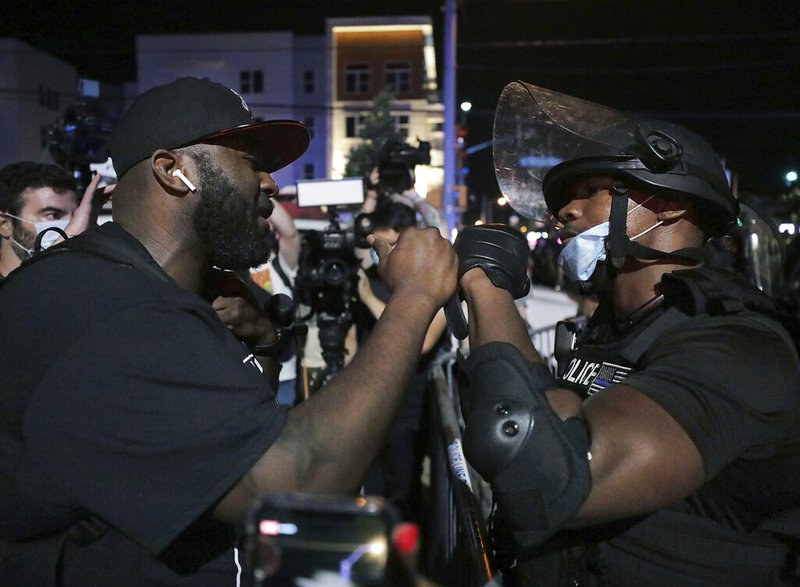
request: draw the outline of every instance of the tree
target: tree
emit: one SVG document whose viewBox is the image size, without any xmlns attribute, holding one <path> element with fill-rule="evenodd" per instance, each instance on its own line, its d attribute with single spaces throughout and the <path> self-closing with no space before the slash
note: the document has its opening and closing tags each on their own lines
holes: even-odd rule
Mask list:
<svg viewBox="0 0 800 587">
<path fill-rule="evenodd" d="M 391 108 L 395 99 L 393 94 L 384 89 L 373 98 L 372 109 L 366 115 L 361 127 L 359 135 L 363 142 L 351 148 L 347 158 L 347 162 L 344 173 L 345 177 L 367 177 L 378 162 L 378 156 L 384 144 L 391 139 L 403 140 L 402 136 L 396 132 L 393 119 L 391 115 Z"/>
</svg>

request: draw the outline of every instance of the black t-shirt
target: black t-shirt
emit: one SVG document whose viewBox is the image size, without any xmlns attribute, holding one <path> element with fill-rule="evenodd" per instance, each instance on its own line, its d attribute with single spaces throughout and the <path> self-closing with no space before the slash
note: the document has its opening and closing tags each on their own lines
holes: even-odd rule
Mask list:
<svg viewBox="0 0 800 587">
<path fill-rule="evenodd" d="M 0 288 L 0 374 L 0 539 L 16 542 L 57 534 L 76 522 L 90 517 L 109 527 L 100 538 L 70 553 L 64 564 L 65 585 L 235 585 L 241 554 L 234 550 L 233 530 L 210 521 L 205 515 L 252 466 L 276 438 L 285 423 L 286 409 L 278 405 L 252 354 L 217 318 L 209 303 L 167 279 L 157 279 L 139 269 L 82 253 L 56 253 L 19 271 Z M 43 580 L 52 543 L 33 546 L 14 560 L 0 562 L 0 584 L 38 584 Z M 96 229 L 160 271 L 145 249 L 119 226 L 110 223 Z"/>
<path fill-rule="evenodd" d="M 624 381 L 652 398 L 681 425 L 697 447 L 703 459 L 707 482 L 691 500 L 695 514 L 737 529 L 752 530 L 765 518 L 800 502 L 800 364 L 788 335 L 778 330 L 775 323 L 752 311 L 730 316 L 699 317 L 686 321 L 664 333 L 643 357 L 644 368 Z"/>
<path fill-rule="evenodd" d="M 689 435 L 703 458 L 706 483 L 692 495 L 652 516 L 574 531 L 561 536 L 574 544 L 595 544 L 594 561 L 586 567 L 600 584 L 621 585 L 721 585 L 782 584 L 777 581 L 766 581 L 757 566 L 780 570 L 786 561 L 763 562 L 775 551 L 766 534 L 752 534 L 762 523 L 781 512 L 800 505 L 800 364 L 791 339 L 778 323 L 752 310 L 733 315 L 702 315 L 683 320 L 661 332 L 628 375 L 627 366 L 616 369 L 614 381 L 637 389 L 658 403 Z M 596 386 L 595 394 L 605 393 L 603 386 Z"/>
</svg>

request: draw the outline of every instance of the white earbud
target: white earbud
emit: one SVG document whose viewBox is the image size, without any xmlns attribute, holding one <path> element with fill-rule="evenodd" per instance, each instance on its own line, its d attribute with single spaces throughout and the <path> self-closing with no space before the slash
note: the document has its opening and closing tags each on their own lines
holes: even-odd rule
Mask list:
<svg viewBox="0 0 800 587">
<path fill-rule="evenodd" d="M 177 177 L 187 186 L 190 191 L 195 192 L 197 191 L 196 187 L 192 183 L 183 173 L 180 169 L 177 169 L 172 172 L 173 176 Z"/>
</svg>

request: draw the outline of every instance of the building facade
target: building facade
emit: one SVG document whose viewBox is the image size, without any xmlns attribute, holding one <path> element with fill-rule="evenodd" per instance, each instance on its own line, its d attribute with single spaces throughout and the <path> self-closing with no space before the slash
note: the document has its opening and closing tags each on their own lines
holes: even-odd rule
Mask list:
<svg viewBox="0 0 800 587">
<path fill-rule="evenodd" d="M 349 150 L 359 142 L 359 123 L 370 109 L 375 95 L 387 87 L 396 97 L 392 113 L 396 128 L 415 145 L 417 138 L 432 142 L 432 163 L 428 168 L 418 170 L 418 191 L 425 196 L 431 184 L 441 184 L 443 107 L 437 100 L 437 85 L 432 26 L 429 17 L 388 17 L 375 18 L 327 19 L 325 36 L 301 36 L 288 31 L 274 32 L 175 35 L 142 35 L 137 38 L 137 93 L 182 76 L 194 76 L 220 82 L 239 92 L 259 119 L 293 119 L 302 121 L 310 130 L 312 138 L 308 151 L 294 164 L 275 173 L 275 178 L 284 193 L 292 193 L 298 179 L 342 178 Z"/>
<path fill-rule="evenodd" d="M 358 144 L 360 127 L 372 104 L 372 98 L 385 89 L 395 98 L 391 113 L 395 128 L 411 146 L 417 146 L 417 140 L 429 141 L 431 145 L 431 165 L 416 168 L 416 189 L 423 197 L 439 193 L 443 180 L 443 105 L 439 99 L 432 24 L 429 17 L 369 17 L 327 19 L 327 43 L 331 50 L 329 77 L 332 112 L 328 149 L 333 177 L 341 177 L 351 148 Z"/>
<path fill-rule="evenodd" d="M 360 142 L 359 127 L 372 106 L 372 99 L 384 89 L 394 96 L 392 115 L 396 130 L 414 147 L 418 139 L 431 142 L 431 165 L 417 167 L 417 191 L 424 196 L 439 191 L 443 177 L 443 105 L 439 102 L 431 18 L 402 16 L 326 19 L 325 34 L 313 36 L 297 35 L 290 31 L 164 35 L 139 35 L 136 40 L 137 79 L 132 83 L 113 88 L 101 83 L 101 95 L 113 95 L 113 104 L 102 106 L 111 124 L 137 94 L 185 75 L 218 81 L 240 93 L 258 119 L 292 119 L 304 122 L 313 136 L 308 150 L 296 163 L 275 173 L 275 179 L 284 193 L 291 194 L 298 179 L 342 178 L 350 150 Z M 49 126 L 63 122 L 80 96 L 76 67 L 15 39 L 0 39 L 0 128 L 4 134 L 0 146 L 0 164 L 26 159 L 41 160 Z"/>
<path fill-rule="evenodd" d="M 22 160 L 38 161 L 42 158 L 48 128 L 59 121 L 65 108 L 75 101 L 78 81 L 77 71 L 75 67 L 24 42 L 13 38 L 1 38 L 0 43 L 0 131 L 2 135 L 0 142 L 0 166 Z"/>
</svg>

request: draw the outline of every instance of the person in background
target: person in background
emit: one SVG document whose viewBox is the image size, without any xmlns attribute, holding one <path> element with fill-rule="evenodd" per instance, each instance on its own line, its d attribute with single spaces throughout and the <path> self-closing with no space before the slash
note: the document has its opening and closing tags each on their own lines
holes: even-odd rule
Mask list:
<svg viewBox="0 0 800 587">
<path fill-rule="evenodd" d="M 371 469 L 364 486 L 365 493 L 382 496 L 397 507 L 404 519 L 421 523 L 420 515 L 423 511 L 422 488 L 421 478 L 425 451 L 428 443 L 429 417 L 429 368 L 432 362 L 449 344 L 444 310 L 439 310 L 427 330 L 415 372 L 407 391 L 403 407 L 392 427 L 378 459 Z M 374 267 L 359 270 L 358 298 L 368 312 L 356 312 L 355 323 L 357 327 L 359 346 L 368 343 L 371 330 L 384 311 L 389 297 L 389 292 Z M 415 211 L 406 204 L 390 200 L 386 200 L 378 205 L 369 217 L 373 235 L 394 245 L 404 230 L 417 224 Z"/>
<path fill-rule="evenodd" d="M 79 204 L 76 193 L 77 187 L 75 179 L 62 168 L 56 165 L 23 161 L 7 165 L 0 170 L 0 279 L 8 275 L 33 254 L 37 235 L 52 226 L 65 231 L 69 235 L 78 234 L 97 221 L 92 205 L 100 175 L 93 177 Z M 46 233 L 42 239 L 42 247 L 45 248 L 61 240 L 59 233 L 53 230 Z"/>
<path fill-rule="evenodd" d="M 297 274 L 301 243 L 301 236 L 295 225 L 293 218 L 277 200 L 273 197 L 273 211 L 268 220 L 272 231 L 272 237 L 278 242 L 273 247 L 273 254 L 268 262 L 249 271 L 250 279 L 261 288 L 273 295 L 282 294 L 294 299 L 294 282 Z M 278 402 L 291 406 L 297 402 L 297 356 L 295 344 L 289 344 L 283 354 L 279 376 Z"/>
</svg>

